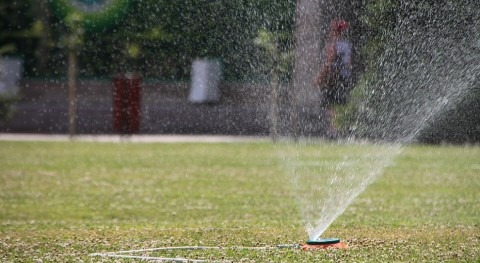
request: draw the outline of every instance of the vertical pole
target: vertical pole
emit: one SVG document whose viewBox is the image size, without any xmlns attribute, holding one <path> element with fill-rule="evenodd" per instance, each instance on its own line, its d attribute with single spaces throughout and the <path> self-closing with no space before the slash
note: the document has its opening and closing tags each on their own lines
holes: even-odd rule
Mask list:
<svg viewBox="0 0 480 263">
<path fill-rule="evenodd" d="M 77 101 L 76 94 L 77 93 L 76 88 L 77 66 L 77 57 L 75 49 L 70 49 L 68 56 L 68 114 L 69 122 L 68 120 L 69 125 L 68 129 L 70 138 L 74 136 L 76 132 L 76 110 L 77 104 L 76 106 Z"/>
<path fill-rule="evenodd" d="M 294 55 L 293 92 L 291 116 L 291 130 L 292 136 L 296 139 L 303 134 L 303 130 L 302 116 L 310 110 L 312 104 L 321 102 L 315 102 L 314 89 L 313 91 L 312 81 L 320 66 L 321 42 L 321 18 L 322 16 L 321 1 L 315 0 L 297 0 L 295 15 L 295 51 Z"/>
<path fill-rule="evenodd" d="M 303 0 L 297 0 L 295 15 L 295 44 L 293 84 L 294 86 L 291 122 L 292 135 L 296 138 L 303 135 L 305 126 L 309 120 L 304 120 L 304 116 L 308 118 L 310 114 L 317 114 L 322 103 L 322 98 L 317 88 L 313 85 L 313 81 L 319 70 L 322 58 L 321 57 L 331 19 L 340 14 L 343 8 L 342 4 L 347 0 L 335 1 Z M 318 125 L 317 123 L 308 123 Z"/>
<path fill-rule="evenodd" d="M 67 40 L 68 54 L 68 121 L 68 127 L 70 138 L 72 139 L 76 132 L 76 122 L 77 100 L 77 92 L 76 88 L 77 74 L 77 51 L 82 42 L 83 29 L 81 25 L 82 17 L 73 14 L 66 17 L 66 23 L 68 30 Z"/>
<path fill-rule="evenodd" d="M 276 73 L 272 73 L 271 88 L 271 95 L 270 103 L 271 101 L 270 114 L 270 132 L 271 138 L 273 142 L 276 142 L 278 138 L 278 127 L 279 117 L 278 106 L 279 94 L 278 88 L 279 90 L 279 84 L 278 77 Z"/>
</svg>

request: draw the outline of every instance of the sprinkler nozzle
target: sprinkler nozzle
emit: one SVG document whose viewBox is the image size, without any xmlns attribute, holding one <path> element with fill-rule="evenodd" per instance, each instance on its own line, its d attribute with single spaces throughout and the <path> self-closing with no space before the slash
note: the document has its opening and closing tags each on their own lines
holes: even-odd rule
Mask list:
<svg viewBox="0 0 480 263">
<path fill-rule="evenodd" d="M 305 244 L 301 246 L 301 249 L 305 251 L 312 250 L 316 250 L 332 248 L 346 249 L 349 246 L 345 243 L 340 241 L 340 239 L 336 238 L 320 238 L 316 240 L 308 240 Z"/>
</svg>

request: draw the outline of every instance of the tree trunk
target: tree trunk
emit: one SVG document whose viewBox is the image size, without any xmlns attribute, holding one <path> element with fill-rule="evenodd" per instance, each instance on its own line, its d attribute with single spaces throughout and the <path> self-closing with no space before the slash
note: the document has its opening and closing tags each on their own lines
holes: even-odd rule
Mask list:
<svg viewBox="0 0 480 263">
<path fill-rule="evenodd" d="M 354 37 L 358 37 L 358 19 L 363 9 L 364 1 L 356 1 L 342 0 L 338 1 L 328 0 L 297 0 L 295 19 L 295 57 L 293 77 L 293 99 L 290 134 L 295 137 L 301 136 L 311 132 L 316 133 L 325 129 L 324 124 L 320 123 L 313 123 L 322 115 L 322 98 L 320 93 L 313 83 L 315 77 L 319 70 L 322 59 L 322 51 L 327 39 L 326 39 L 329 32 L 330 23 L 333 19 L 338 18 L 346 19 L 350 24 L 350 29 L 354 28 L 350 35 Z M 358 49 L 355 39 L 351 39 L 354 46 L 354 56 Z M 310 130 L 306 130 L 307 125 Z"/>
<path fill-rule="evenodd" d="M 70 137 L 74 136 L 76 132 L 76 92 L 76 86 L 77 64 L 77 58 L 75 50 L 70 50 L 68 57 L 68 103 L 69 129 L 69 133 Z"/>
<path fill-rule="evenodd" d="M 305 126 L 304 117 L 314 110 L 314 105 L 319 102 L 319 97 L 312 83 L 315 75 L 319 69 L 321 58 L 321 43 L 324 38 L 323 31 L 321 27 L 322 23 L 322 11 L 320 1 L 316 0 L 298 0 L 295 15 L 295 45 L 293 81 L 293 106 L 291 119 L 293 122 L 291 126 L 291 135 L 296 138 L 303 135 Z"/>
</svg>

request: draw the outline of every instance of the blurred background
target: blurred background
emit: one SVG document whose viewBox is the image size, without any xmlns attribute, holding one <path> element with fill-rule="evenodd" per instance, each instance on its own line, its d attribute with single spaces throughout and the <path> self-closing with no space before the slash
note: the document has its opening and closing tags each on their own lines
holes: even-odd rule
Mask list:
<svg viewBox="0 0 480 263">
<path fill-rule="evenodd" d="M 305 80 L 298 62 L 302 53 L 312 56 L 305 48 L 313 50 L 315 59 L 309 67 L 314 69 L 318 66 L 330 19 L 341 17 L 350 22 L 349 36 L 354 46 L 354 76 L 356 85 L 361 87 L 377 68 L 373 66 L 400 21 L 416 12 L 426 14 L 415 18 L 417 24 L 428 23 L 440 2 L 411 0 L 398 2 L 389 0 L 338 1 L 252 0 L 238 1 L 216 0 L 211 1 L 193 0 L 176 1 L 152 0 L 0 0 L 0 132 L 17 133 L 76 134 L 202 134 L 271 135 L 276 122 L 285 122 L 289 115 L 284 113 L 292 109 L 291 99 L 298 90 L 299 78 Z M 476 142 L 480 140 L 480 92 L 477 84 L 473 86 L 459 104 L 446 111 L 423 131 L 418 140 L 429 143 L 450 142 L 455 143 Z M 450 20 L 449 24 L 478 23 L 478 2 L 465 0 L 465 5 L 474 8 L 459 20 Z M 322 136 L 326 129 L 319 111 L 319 124 L 309 135 Z M 312 33 L 305 23 L 313 24 L 318 30 Z M 309 42 L 309 36 L 313 37 L 313 47 L 300 44 Z M 348 117 L 337 121 L 348 127 Z"/>
</svg>

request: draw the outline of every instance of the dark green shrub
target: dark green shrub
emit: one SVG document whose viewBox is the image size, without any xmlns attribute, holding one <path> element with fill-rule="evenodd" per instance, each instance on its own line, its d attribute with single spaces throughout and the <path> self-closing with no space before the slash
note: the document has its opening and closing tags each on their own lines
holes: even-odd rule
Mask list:
<svg viewBox="0 0 480 263">
<path fill-rule="evenodd" d="M 13 110 L 12 105 L 16 102 L 16 98 L 3 96 L 0 95 L 0 123 L 5 121 L 9 119 L 12 115 L 13 114 Z"/>
</svg>

